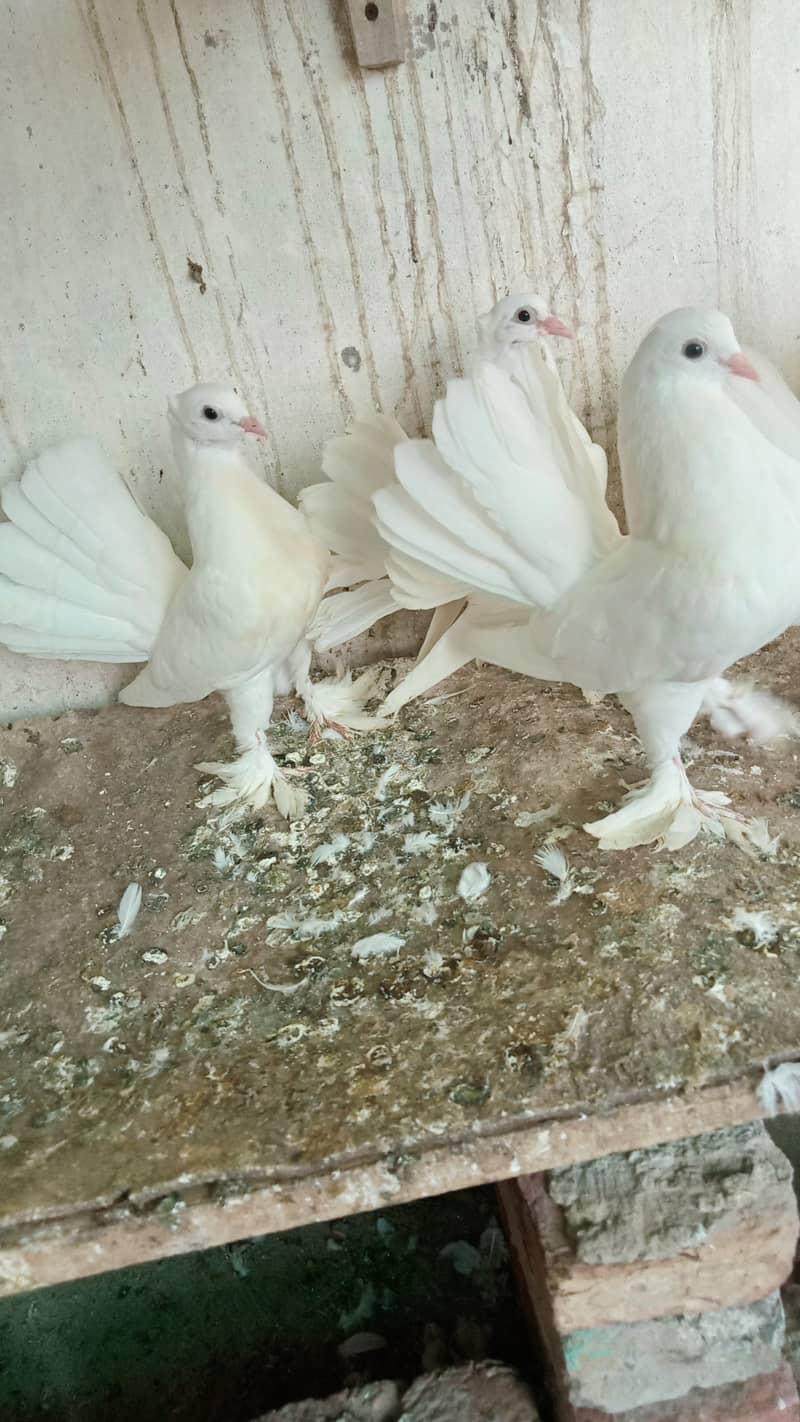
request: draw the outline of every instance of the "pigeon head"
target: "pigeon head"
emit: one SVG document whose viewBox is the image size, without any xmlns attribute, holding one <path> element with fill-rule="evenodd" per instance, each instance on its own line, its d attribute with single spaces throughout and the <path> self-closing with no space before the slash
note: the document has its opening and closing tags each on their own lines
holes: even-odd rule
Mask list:
<svg viewBox="0 0 800 1422">
<path fill-rule="evenodd" d="M 482 348 L 486 354 L 519 343 L 535 340 L 542 334 L 574 339 L 574 334 L 550 309 L 543 297 L 521 286 L 501 300 L 487 313 L 477 319 Z"/>
<path fill-rule="evenodd" d="M 232 388 L 212 383 L 198 384 L 169 401 L 169 415 L 171 420 L 189 439 L 201 445 L 234 446 L 247 432 L 262 438 L 268 438 L 267 432 L 259 422 L 250 416 L 238 393 Z"/>
<path fill-rule="evenodd" d="M 674 311 L 661 318 L 646 336 L 635 356 L 630 369 L 634 374 L 688 377 L 693 382 L 703 382 L 708 386 L 719 386 L 732 377 L 758 381 L 758 373 L 741 350 L 729 318 L 722 313 L 712 309 L 686 307 Z"/>
</svg>

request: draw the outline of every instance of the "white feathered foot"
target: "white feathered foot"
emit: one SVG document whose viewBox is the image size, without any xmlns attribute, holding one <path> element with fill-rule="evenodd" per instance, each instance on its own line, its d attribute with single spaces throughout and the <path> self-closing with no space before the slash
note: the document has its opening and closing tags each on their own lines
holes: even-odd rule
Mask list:
<svg viewBox="0 0 800 1422">
<path fill-rule="evenodd" d="M 380 694 L 381 670 L 376 668 L 369 668 L 354 680 L 349 672 L 314 683 L 307 675 L 297 681 L 297 690 L 303 702 L 307 718 L 311 723 L 310 745 L 315 745 L 326 726 L 348 739 L 353 731 L 379 729 L 387 724 L 386 718 L 366 713 L 367 702 Z"/>
<path fill-rule="evenodd" d="M 227 810 L 251 808 L 260 811 L 273 799 L 280 814 L 290 820 L 302 817 L 307 807 L 308 795 L 303 788 L 291 782 L 303 772 L 285 770 L 278 766 L 269 750 L 264 732 L 257 732 L 251 745 L 240 748 L 240 755 L 232 762 L 204 762 L 195 766 L 199 771 L 215 775 L 223 781 L 223 786 L 211 792 L 197 802 L 200 807 Z"/>
<path fill-rule="evenodd" d="M 218 776 L 224 784 L 198 801 L 199 807 L 230 811 L 234 819 L 240 809 L 262 810 L 272 799 L 281 815 L 288 819 L 301 818 L 305 811 L 308 798 L 306 790 L 293 783 L 303 772 L 282 770 L 271 754 L 263 727 L 269 724 L 272 712 L 275 672 L 272 668 L 225 693 L 238 752 L 237 758 L 231 762 L 202 762 L 195 767 L 200 771 Z"/>
<path fill-rule="evenodd" d="M 773 854 L 778 842 L 771 839 L 764 819 L 750 819 L 728 808 L 731 799 L 721 791 L 698 791 L 690 783 L 679 753 L 680 738 L 687 732 L 707 695 L 708 684 L 660 683 L 620 698 L 633 717 L 653 774 L 643 788 L 630 792 L 622 808 L 601 820 L 583 825 L 585 830 L 599 840 L 601 849 L 620 850 L 651 843 L 670 850 L 680 849 L 702 832 L 732 841 L 748 853 Z"/>
<path fill-rule="evenodd" d="M 658 768 L 644 787 L 631 791 L 621 809 L 596 822 L 584 824 L 583 828 L 598 840 L 602 850 L 620 850 L 655 842 L 659 849 L 677 850 L 689 843 L 701 832 L 728 839 L 747 852 L 773 855 L 777 846 L 777 839 L 771 839 L 766 821 L 762 819 L 750 819 L 729 808 L 730 798 L 722 792 L 697 790 L 691 784 L 679 756 Z"/>
</svg>

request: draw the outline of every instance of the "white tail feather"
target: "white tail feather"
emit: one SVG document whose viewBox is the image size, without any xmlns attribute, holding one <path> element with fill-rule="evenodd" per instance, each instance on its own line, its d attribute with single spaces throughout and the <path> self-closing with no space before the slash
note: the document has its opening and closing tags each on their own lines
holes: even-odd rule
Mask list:
<svg viewBox="0 0 800 1422">
<path fill-rule="evenodd" d="M 385 724 L 385 720 L 379 716 L 368 714 L 365 709 L 368 702 L 380 694 L 382 674 L 380 668 L 372 667 L 363 672 L 354 681 L 349 672 L 341 676 L 313 682 L 309 678 L 303 683 L 298 683 L 298 691 L 303 700 L 308 719 L 317 723 L 334 722 L 353 730 L 372 729 Z"/>
<path fill-rule="evenodd" d="M 140 509 L 119 475 L 94 442 L 79 438 L 47 449 L 27 466 L 21 478 L 3 487 L 0 502 L 10 522 L 0 526 L 0 637 L 12 650 L 39 657 L 125 662 L 147 660 L 168 605 L 186 571 L 163 532 Z"/>
<path fill-rule="evenodd" d="M 323 600 L 318 609 L 308 634 L 314 642 L 316 649 L 322 652 L 338 646 L 372 627 L 377 621 L 397 610 L 397 604 L 392 596 L 390 583 L 385 576 L 375 580 L 363 583 L 357 588 L 351 591 L 335 593 Z"/>
<path fill-rule="evenodd" d="M 777 1114 L 779 1106 L 783 1105 L 785 1111 L 797 1113 L 800 1109 L 800 1062 L 785 1062 L 771 1070 L 766 1071 L 757 1090 L 758 1101 L 766 1116 L 773 1117 Z"/>
</svg>

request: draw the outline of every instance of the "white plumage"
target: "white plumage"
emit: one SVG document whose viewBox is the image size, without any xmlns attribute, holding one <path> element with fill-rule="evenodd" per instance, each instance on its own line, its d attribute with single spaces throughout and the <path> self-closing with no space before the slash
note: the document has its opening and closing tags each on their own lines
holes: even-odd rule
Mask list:
<svg viewBox="0 0 800 1422">
<path fill-rule="evenodd" d="M 437 406 L 431 441 L 398 442 L 394 451 L 395 476 L 372 493 L 376 526 L 390 552 L 385 563 L 399 604 L 425 606 L 425 569 L 451 587 L 450 603 L 467 593 L 468 605 L 432 649 L 440 676 L 474 656 L 538 677 L 568 681 L 599 694 L 617 692 L 635 720 L 653 774 L 645 790 L 632 793 L 622 811 L 586 828 L 608 849 L 655 841 L 677 849 L 703 829 L 770 853 L 774 846 L 762 821 L 750 822 L 730 811 L 725 795 L 692 789 L 680 760 L 679 741 L 703 705 L 728 732 L 762 724 L 766 703 L 754 707 L 746 692 L 731 694 L 721 675 L 732 663 L 773 639 L 800 615 L 800 575 L 793 553 L 800 530 L 800 481 L 797 461 L 799 428 L 789 394 L 774 398 L 780 379 L 774 371 L 763 383 L 740 349 L 729 321 L 719 313 L 687 308 L 662 319 L 639 348 L 622 385 L 619 444 L 630 536 L 622 537 L 603 499 L 604 475 L 537 346 L 512 346 L 512 368 L 483 360 L 468 379 L 453 381 Z M 411 695 L 423 689 L 413 672 Z"/>
<path fill-rule="evenodd" d="M 170 403 L 172 441 L 193 551 L 191 571 L 175 555 L 167 537 L 139 508 L 125 484 L 93 440 L 69 440 L 40 454 L 0 495 L 9 522 L 0 525 L 0 640 L 13 650 L 39 657 L 147 663 L 119 697 L 130 706 L 157 707 L 198 700 L 217 690 L 226 695 L 239 756 L 231 765 L 202 765 L 225 783 L 203 803 L 229 807 L 242 802 L 260 809 L 271 797 L 286 816 L 301 813 L 306 796 L 272 758 L 264 737 L 275 695 L 297 688 L 315 722 L 363 722 L 361 694 L 372 687 L 369 675 L 353 686 L 346 680 L 313 686 L 309 676 L 311 652 L 308 630 L 325 586 L 330 556 L 299 512 L 256 477 L 241 449 L 245 434 L 266 435 L 231 389 L 201 384 Z"/>
</svg>

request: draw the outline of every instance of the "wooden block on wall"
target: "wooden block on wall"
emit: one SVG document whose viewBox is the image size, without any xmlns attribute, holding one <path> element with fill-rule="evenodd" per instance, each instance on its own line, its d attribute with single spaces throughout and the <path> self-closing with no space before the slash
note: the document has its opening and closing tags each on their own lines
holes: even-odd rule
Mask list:
<svg viewBox="0 0 800 1422">
<path fill-rule="evenodd" d="M 404 48 L 402 34 L 401 0 L 347 0 L 348 8 L 358 63 L 364 68 L 380 68 L 401 63 L 404 59 Z"/>
</svg>

